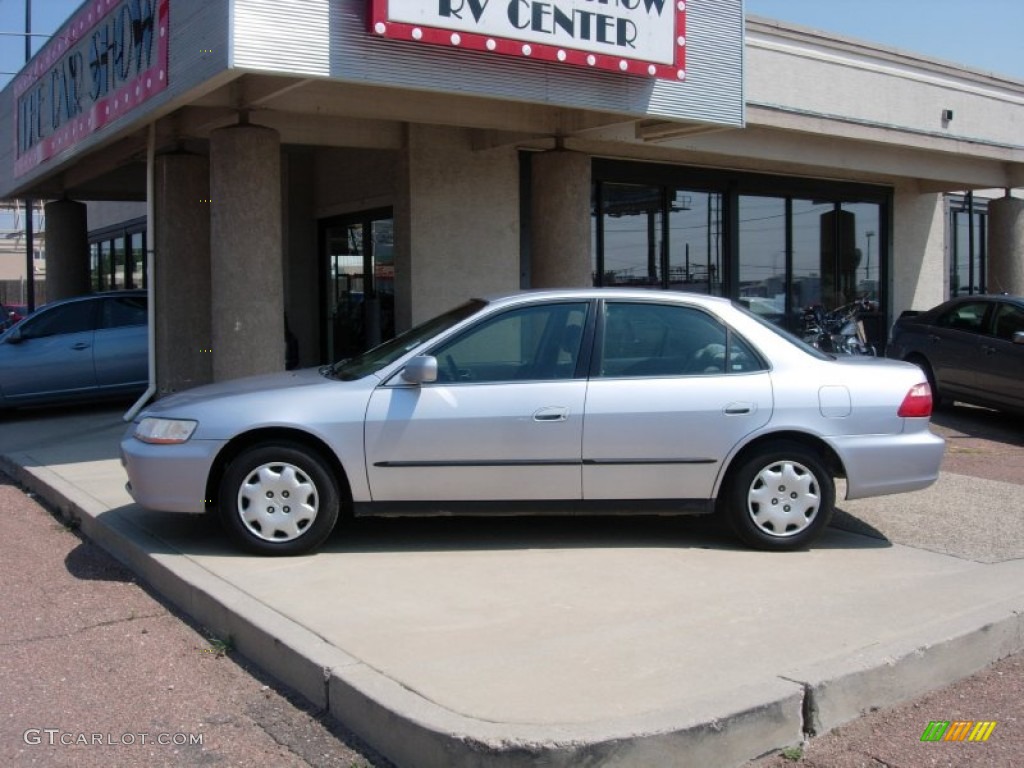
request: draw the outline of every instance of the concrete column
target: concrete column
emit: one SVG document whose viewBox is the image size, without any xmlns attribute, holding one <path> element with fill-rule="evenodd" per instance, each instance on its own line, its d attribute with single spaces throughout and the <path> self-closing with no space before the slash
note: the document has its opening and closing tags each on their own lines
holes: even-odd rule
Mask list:
<svg viewBox="0 0 1024 768">
<path fill-rule="evenodd" d="M 407 130 L 407 155 L 398 168 L 407 177 L 399 182 L 395 203 L 397 299 L 400 305 L 408 284 L 412 323 L 418 323 L 476 296 L 519 289 L 520 262 L 519 169 L 518 155 L 513 146 L 483 150 L 475 149 L 470 130 L 436 126 L 410 125 Z M 398 322 L 404 322 L 404 315 L 397 315 Z"/>
<path fill-rule="evenodd" d="M 158 394 L 165 395 L 213 381 L 211 330 L 209 160 L 203 156 L 185 153 L 173 153 L 156 157 L 155 169 L 154 229 L 155 233 L 153 274 L 151 280 L 151 298 L 155 305 L 156 373 Z"/>
<path fill-rule="evenodd" d="M 989 203 L 988 210 L 987 289 L 989 293 L 1005 293 L 1017 296 L 1024 295 L 1024 200 L 1011 197 L 1007 191 L 1007 196 Z"/>
<path fill-rule="evenodd" d="M 91 286 L 86 205 L 82 203 L 70 200 L 58 200 L 45 205 L 46 228 L 45 243 L 47 268 L 46 297 L 48 302 L 91 293 Z"/>
<path fill-rule="evenodd" d="M 240 125 L 213 131 L 210 140 L 211 185 L 211 275 L 213 374 L 215 381 L 285 370 L 284 298 L 282 271 L 281 154 L 279 134 L 274 130 L 258 126 Z"/>
<path fill-rule="evenodd" d="M 948 294 L 948 267 L 945 248 L 945 229 L 946 213 L 941 193 L 920 193 L 916 185 L 911 184 L 897 187 L 894 196 L 893 230 L 890 286 L 890 321 L 906 310 L 926 310 L 944 301 Z"/>
<path fill-rule="evenodd" d="M 591 249 L 591 161 L 589 156 L 575 152 L 560 150 L 535 154 L 532 158 L 531 182 L 531 288 L 586 287 L 593 285 Z"/>
</svg>

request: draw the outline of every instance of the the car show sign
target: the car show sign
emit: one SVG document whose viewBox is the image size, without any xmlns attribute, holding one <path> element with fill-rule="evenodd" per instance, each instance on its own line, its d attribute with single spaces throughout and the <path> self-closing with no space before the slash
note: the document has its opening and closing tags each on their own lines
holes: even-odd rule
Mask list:
<svg viewBox="0 0 1024 768">
<path fill-rule="evenodd" d="M 74 145 L 137 107 L 167 87 L 169 0 L 92 0 L 32 59 L 14 83 L 16 156 L 14 174 L 19 176 Z"/>
<path fill-rule="evenodd" d="M 383 37 L 493 53 L 678 81 L 685 79 L 686 0 L 426 0 L 371 0 L 370 32 Z"/>
</svg>

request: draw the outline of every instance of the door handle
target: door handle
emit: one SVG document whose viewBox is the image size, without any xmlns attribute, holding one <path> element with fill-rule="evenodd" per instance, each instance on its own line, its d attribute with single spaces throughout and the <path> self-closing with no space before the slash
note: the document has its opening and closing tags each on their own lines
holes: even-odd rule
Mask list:
<svg viewBox="0 0 1024 768">
<path fill-rule="evenodd" d="M 86 342 L 78 342 L 72 345 L 71 349 L 78 350 L 83 350 L 89 348 L 90 345 Z"/>
<path fill-rule="evenodd" d="M 752 413 L 755 409 L 754 403 L 735 402 L 727 405 L 724 409 L 724 413 L 727 415 L 743 415 Z"/>
<path fill-rule="evenodd" d="M 555 422 L 567 420 L 569 412 L 568 407 L 546 407 L 540 409 L 533 414 L 533 420 L 539 422 Z"/>
</svg>

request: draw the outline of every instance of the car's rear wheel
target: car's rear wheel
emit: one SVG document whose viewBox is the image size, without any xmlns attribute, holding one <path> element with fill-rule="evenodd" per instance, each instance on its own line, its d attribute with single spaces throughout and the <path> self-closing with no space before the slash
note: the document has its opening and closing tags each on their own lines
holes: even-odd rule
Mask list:
<svg viewBox="0 0 1024 768">
<path fill-rule="evenodd" d="M 263 443 L 245 450 L 228 465 L 220 485 L 219 506 L 221 521 L 231 537 L 247 550 L 264 555 L 294 555 L 309 552 L 324 542 L 337 522 L 339 510 L 338 485 L 329 466 L 316 452 L 294 443 L 269 444 Z"/>
<path fill-rule="evenodd" d="M 799 443 L 786 441 L 762 447 L 742 459 L 729 477 L 724 510 L 731 528 L 744 543 L 759 549 L 785 551 L 804 547 L 820 536 L 829 523 L 834 510 L 835 488 L 832 476 L 822 461 L 810 450 Z"/>
</svg>

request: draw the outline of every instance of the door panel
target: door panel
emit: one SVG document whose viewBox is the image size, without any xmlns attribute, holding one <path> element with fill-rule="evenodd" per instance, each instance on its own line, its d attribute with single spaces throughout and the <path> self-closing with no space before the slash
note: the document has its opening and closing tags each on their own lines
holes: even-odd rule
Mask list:
<svg viewBox="0 0 1024 768">
<path fill-rule="evenodd" d="M 12 401 L 27 402 L 34 398 L 87 394 L 97 388 L 93 356 L 93 344 L 96 301 L 77 301 L 44 309 L 23 322 L 20 327 L 22 340 L 18 343 L 6 343 L 0 350 L 0 378 L 5 396 Z"/>
<path fill-rule="evenodd" d="M 96 330 L 94 340 L 94 351 L 97 385 L 102 390 L 146 388 L 148 380 L 148 332 L 146 326 L 124 326 L 126 327 Z"/>
<path fill-rule="evenodd" d="M 981 340 L 977 358 L 977 382 L 980 393 L 996 402 L 1014 406 L 1018 408 L 1024 406 L 1024 344 L 1014 344 L 1012 340 L 1015 333 L 1024 332 L 1024 309 L 1010 303 L 998 303 L 992 317 L 993 335 Z"/>
<path fill-rule="evenodd" d="M 584 499 L 708 499 L 723 459 L 743 437 L 769 421 L 773 404 L 770 377 L 756 353 L 715 317 L 697 308 L 648 302 L 609 302 L 604 306 L 594 374 L 588 389 L 583 444 Z"/>
<path fill-rule="evenodd" d="M 577 373 L 589 308 L 588 302 L 538 302 L 506 310 L 486 318 L 431 351 L 439 363 L 437 382 L 416 387 L 397 385 L 380 387 L 371 399 L 366 421 L 366 450 L 370 486 L 374 501 L 580 500 L 581 496 L 581 446 L 587 380 Z"/>
<path fill-rule="evenodd" d="M 592 381 L 588 390 L 583 451 L 583 479 L 585 499 L 666 498 L 709 499 L 723 459 L 744 436 L 766 424 L 772 412 L 772 389 L 768 372 L 738 375 L 686 376 L 671 378 L 610 379 Z"/>
<path fill-rule="evenodd" d="M 366 445 L 368 477 L 373 501 L 405 501 L 558 500 L 578 500 L 581 495 L 580 451 L 586 383 L 583 379 L 564 381 L 487 384 L 426 385 L 421 387 L 381 387 L 372 395 L 366 419 Z"/>
<path fill-rule="evenodd" d="M 965 302 L 957 305 L 938 318 L 935 326 L 929 333 L 928 357 L 940 388 L 947 394 L 963 393 L 969 394 L 979 389 L 977 369 L 981 361 L 981 345 L 986 326 L 989 304 L 985 302 Z"/>
</svg>

